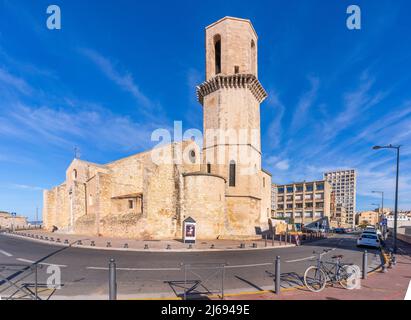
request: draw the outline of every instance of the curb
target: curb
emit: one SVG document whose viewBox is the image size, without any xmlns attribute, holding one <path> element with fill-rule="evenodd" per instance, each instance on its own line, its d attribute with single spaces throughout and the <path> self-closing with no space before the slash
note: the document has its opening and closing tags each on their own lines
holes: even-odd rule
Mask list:
<svg viewBox="0 0 411 320">
<path fill-rule="evenodd" d="M 77 240 L 71 244 L 58 243 L 45 240 L 38 239 L 16 234 L 5 233 L 7 236 L 20 238 L 29 241 L 61 247 L 68 247 L 81 249 L 94 250 L 114 251 L 131 252 L 137 252 L 160 253 L 176 253 L 205 252 L 224 252 L 247 251 L 257 251 L 268 250 L 283 249 L 287 248 L 296 247 L 295 243 L 281 246 L 253 248 L 243 248 L 221 249 L 217 248 L 213 249 L 190 249 L 186 248 L 182 249 L 143 249 L 125 248 L 107 247 L 103 247 L 84 245 L 80 245 L 76 244 L 78 240 Z"/>
</svg>

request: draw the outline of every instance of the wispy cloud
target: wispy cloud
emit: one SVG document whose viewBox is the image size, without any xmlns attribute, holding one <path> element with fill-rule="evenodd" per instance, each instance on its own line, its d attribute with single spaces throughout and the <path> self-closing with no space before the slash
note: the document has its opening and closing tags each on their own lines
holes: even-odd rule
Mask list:
<svg viewBox="0 0 411 320">
<path fill-rule="evenodd" d="M 279 94 L 274 90 L 269 90 L 269 97 L 267 102 L 268 108 L 272 108 L 273 110 L 272 114 L 274 115 L 272 120 L 269 125 L 267 131 L 268 138 L 270 142 L 269 146 L 270 150 L 277 148 L 280 145 L 282 136 L 282 122 L 285 111 L 285 106 L 280 100 Z"/>
<path fill-rule="evenodd" d="M 304 121 L 309 110 L 312 106 L 316 99 L 319 87 L 319 78 L 310 76 L 308 79 L 310 84 L 310 89 L 302 95 L 295 110 L 291 124 L 291 130 L 294 131 L 298 130 L 304 123 Z"/>
<path fill-rule="evenodd" d="M 128 71 L 119 72 L 117 65 L 110 60 L 99 53 L 91 49 L 86 48 L 82 48 L 78 50 L 85 56 L 89 59 L 111 80 L 123 90 L 131 94 L 137 101 L 143 112 L 152 115 L 154 111 L 162 108 L 156 103 L 151 100 L 141 91 L 139 87 L 136 83 L 132 74 Z"/>
<path fill-rule="evenodd" d="M 112 150 L 118 148 L 127 151 L 135 150 L 146 147 L 150 144 L 150 137 L 151 133 L 154 128 L 149 124 L 136 123 L 127 117 L 115 115 L 106 109 L 102 108 L 95 110 L 82 110 L 78 108 L 73 113 L 73 110 L 69 111 L 47 107 L 34 107 L 20 103 L 13 105 L 12 110 L 6 115 L 7 117 L 0 118 L 0 124 L 5 124 L 0 126 L 0 131 L 4 136 L 11 136 L 35 144 L 39 143 L 71 148 L 76 142 L 91 143 L 98 148 L 104 149 L 108 148 Z"/>
<path fill-rule="evenodd" d="M 27 185 L 23 184 L 12 184 L 11 187 L 13 188 L 26 190 L 33 191 L 41 191 L 45 189 L 45 188 L 40 187 L 36 186 Z"/>
<path fill-rule="evenodd" d="M 23 94 L 27 95 L 32 94 L 33 90 L 30 85 L 29 86 L 25 80 L 14 75 L 13 75 L 6 70 L 2 68 L 0 68 L 0 83 L 3 83 L 4 86 L 7 86 L 12 88 Z"/>
</svg>

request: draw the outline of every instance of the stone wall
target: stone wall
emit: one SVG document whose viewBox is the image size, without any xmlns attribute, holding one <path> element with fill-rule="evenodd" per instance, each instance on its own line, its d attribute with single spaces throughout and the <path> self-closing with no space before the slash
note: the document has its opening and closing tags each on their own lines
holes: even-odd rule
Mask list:
<svg viewBox="0 0 411 320">
<path fill-rule="evenodd" d="M 261 199 L 259 199 L 248 197 L 227 196 L 226 199 L 226 215 L 225 219 L 226 229 L 225 239 L 255 239 L 262 238 L 256 235 L 260 227 Z"/>
<path fill-rule="evenodd" d="M 223 236 L 225 232 L 225 226 L 224 222 L 225 212 L 225 180 L 221 177 L 202 173 L 184 174 L 184 202 L 183 206 L 184 210 L 184 219 L 190 217 L 197 221 L 197 238 L 202 240 L 211 239 L 216 239 Z"/>
</svg>

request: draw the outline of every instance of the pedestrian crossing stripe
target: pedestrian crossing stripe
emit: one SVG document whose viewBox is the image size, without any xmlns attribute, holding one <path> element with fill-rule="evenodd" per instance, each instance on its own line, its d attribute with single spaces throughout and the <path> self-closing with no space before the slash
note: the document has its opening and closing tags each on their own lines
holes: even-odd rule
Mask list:
<svg viewBox="0 0 411 320">
<path fill-rule="evenodd" d="M 411 300 L 411 281 L 410 281 L 406 295 L 404 300 Z"/>
</svg>

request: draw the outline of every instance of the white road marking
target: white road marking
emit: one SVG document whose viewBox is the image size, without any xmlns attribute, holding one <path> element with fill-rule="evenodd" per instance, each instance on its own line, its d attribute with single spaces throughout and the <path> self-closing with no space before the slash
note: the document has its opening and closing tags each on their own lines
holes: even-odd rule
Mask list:
<svg viewBox="0 0 411 320">
<path fill-rule="evenodd" d="M 289 263 L 304 261 L 309 260 L 315 258 L 315 256 L 311 256 L 309 257 L 304 258 L 293 260 L 288 260 L 284 262 Z"/>
<path fill-rule="evenodd" d="M 41 263 L 37 263 L 40 265 L 51 266 L 55 266 L 64 268 L 68 266 L 66 265 L 53 264 L 40 262 Z M 24 262 L 33 264 L 37 262 L 31 260 L 20 258 L 15 259 L 21 262 Z"/>
<path fill-rule="evenodd" d="M 118 266 L 117 270 L 124 271 L 180 271 L 184 269 L 180 268 L 119 268 Z M 260 264 L 239 265 L 228 265 L 225 267 L 226 269 L 239 268 L 256 267 L 273 265 L 273 263 L 262 263 Z M 86 269 L 91 270 L 109 270 L 109 268 L 107 267 L 86 267 Z"/>
<path fill-rule="evenodd" d="M 253 267 L 264 266 L 273 265 L 273 263 L 260 263 L 262 264 L 257 264 L 241 265 L 227 265 L 226 267 L 227 269 L 236 268 L 242 268 Z"/>
<path fill-rule="evenodd" d="M 411 281 L 410 281 L 406 295 L 404 299 L 405 300 L 406 300 L 410 301 L 411 299 Z"/>
<path fill-rule="evenodd" d="M 125 271 L 179 271 L 182 269 L 178 268 L 116 268 L 116 270 Z M 86 267 L 86 269 L 93 270 L 109 270 L 109 268 L 105 267 Z"/>
<path fill-rule="evenodd" d="M 293 260 L 288 260 L 284 262 L 289 263 L 304 261 L 309 260 L 317 257 L 315 256 L 311 256 L 309 257 Z M 325 252 L 321 253 L 321 257 L 322 256 L 328 253 L 336 250 L 336 248 L 333 248 L 331 249 L 327 252 Z"/>
<path fill-rule="evenodd" d="M 1 253 L 6 256 L 9 257 L 13 256 L 13 255 L 3 250 L 0 250 L 0 254 Z"/>
</svg>

